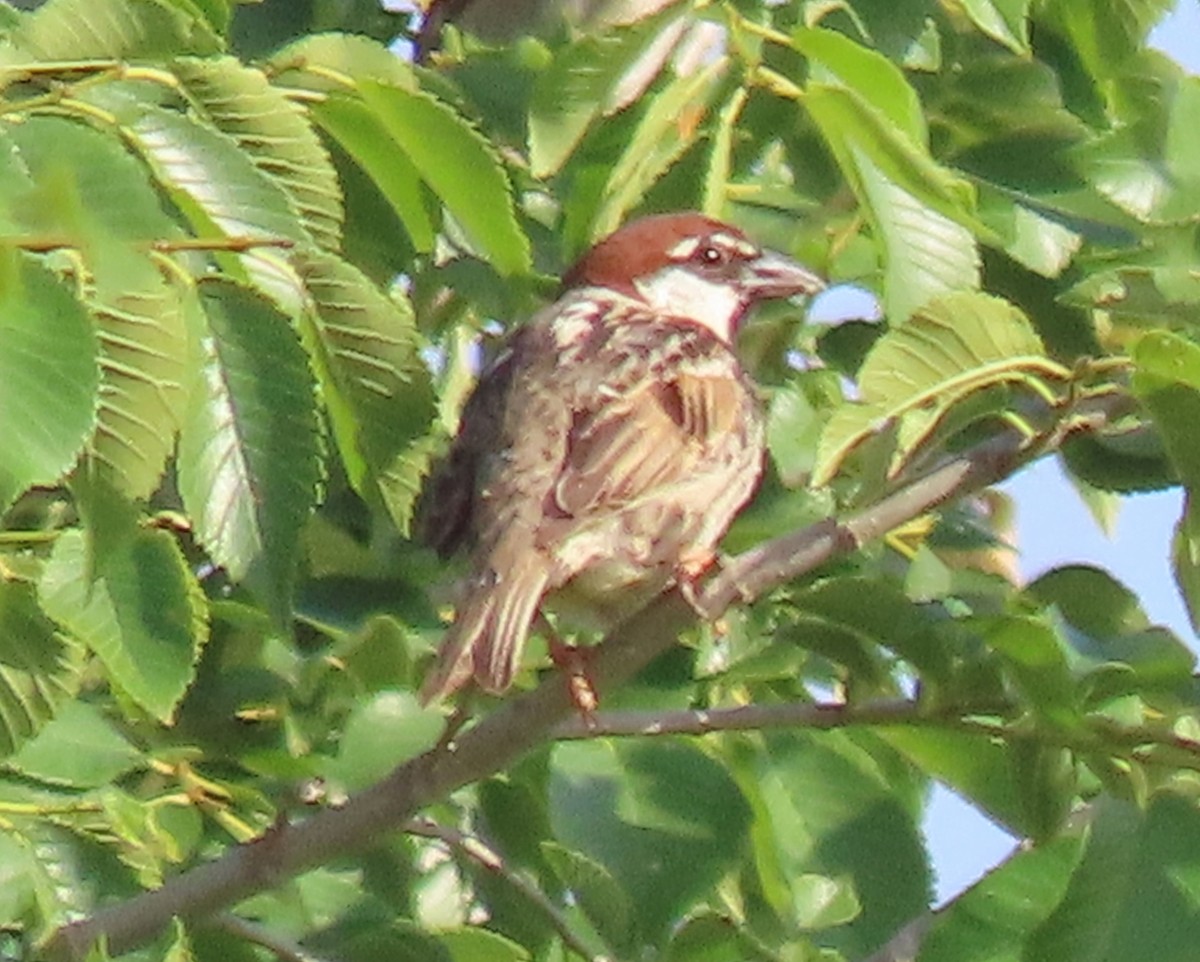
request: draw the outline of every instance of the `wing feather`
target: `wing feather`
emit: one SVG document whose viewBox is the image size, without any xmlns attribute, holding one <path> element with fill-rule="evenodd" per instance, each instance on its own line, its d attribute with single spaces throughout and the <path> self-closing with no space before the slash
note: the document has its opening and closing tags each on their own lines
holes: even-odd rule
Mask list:
<svg viewBox="0 0 1200 962">
<path fill-rule="evenodd" d="M 695 469 L 713 438 L 733 428 L 739 412 L 738 386 L 728 379 L 680 374 L 672 381 L 650 383 L 625 397 L 578 415 L 569 436 L 565 460 L 554 489 L 555 502 L 564 514 L 582 519 L 597 511 L 607 512 L 638 500 L 657 489 L 688 477 Z"/>
</svg>

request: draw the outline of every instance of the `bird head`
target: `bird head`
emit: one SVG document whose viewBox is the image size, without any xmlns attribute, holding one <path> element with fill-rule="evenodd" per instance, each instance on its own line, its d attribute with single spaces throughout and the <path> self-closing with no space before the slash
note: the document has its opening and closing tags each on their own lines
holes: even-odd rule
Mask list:
<svg viewBox="0 0 1200 962">
<path fill-rule="evenodd" d="M 825 283 L 811 271 L 782 254 L 759 248 L 737 228 L 693 211 L 643 217 L 625 226 L 598 243 L 563 277 L 565 290 L 593 287 L 609 289 L 644 302 L 657 313 L 688 320 L 709 329 L 725 343 L 732 343 L 742 317 L 757 301 L 818 293 Z"/>
</svg>

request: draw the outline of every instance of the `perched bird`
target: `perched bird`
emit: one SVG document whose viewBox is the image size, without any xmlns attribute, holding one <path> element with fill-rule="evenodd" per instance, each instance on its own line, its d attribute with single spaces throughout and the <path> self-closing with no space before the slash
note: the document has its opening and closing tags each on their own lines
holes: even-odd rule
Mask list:
<svg viewBox="0 0 1200 962">
<path fill-rule="evenodd" d="M 716 544 L 757 486 L 763 467 L 764 429 L 753 386 L 732 349 L 740 320 L 758 300 L 813 293 L 824 287 L 817 275 L 778 253 L 761 250 L 735 227 L 691 212 L 644 217 L 596 244 L 565 276 L 561 296 L 513 333 L 505 349 L 484 372 L 463 411 L 458 435 L 423 496 L 421 525 L 426 541 L 444 556 L 466 548 L 471 562 L 456 613 L 421 695 L 426 703 L 461 688 L 472 677 L 482 689 L 498 693 L 509 687 L 532 623 L 544 604 L 575 625 L 606 631 L 675 582 L 692 578 L 712 562 Z"/>
</svg>

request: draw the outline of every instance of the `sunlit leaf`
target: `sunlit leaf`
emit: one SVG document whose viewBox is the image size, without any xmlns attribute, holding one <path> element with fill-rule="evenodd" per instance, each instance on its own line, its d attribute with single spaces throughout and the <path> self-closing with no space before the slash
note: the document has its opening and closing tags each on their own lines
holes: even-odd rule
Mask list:
<svg viewBox="0 0 1200 962">
<path fill-rule="evenodd" d="M 104 479 L 131 498 L 145 498 L 157 487 L 168 457 L 173 453 L 187 398 L 187 387 L 197 351 L 187 327 L 179 292 L 169 285 L 151 262 L 128 249 L 112 246 L 95 252 L 96 285 L 89 299 L 101 348 L 101 371 L 99 424 L 88 449 L 90 470 L 99 471 Z"/>
<path fill-rule="evenodd" d="M 501 274 L 526 274 L 531 267 L 529 242 L 517 221 L 511 184 L 502 163 L 487 140 L 450 106 L 423 92 L 415 92 L 365 79 L 358 84 L 364 100 L 381 122 L 398 150 L 404 153 L 473 241 Z"/>
<path fill-rule="evenodd" d="M 209 334 L 179 446 L 179 488 L 197 536 L 216 562 L 238 580 L 252 573 L 271 610 L 281 615 L 289 606 L 300 530 L 315 505 L 321 473 L 320 447 L 313 382 L 305 353 L 287 319 L 255 294 L 230 284 L 205 284 L 201 290 Z"/>
<path fill-rule="evenodd" d="M 985 34 L 1008 47 L 1016 54 L 1028 53 L 1029 9 L 1031 0 L 963 0 L 963 7 L 974 24 Z"/>
<path fill-rule="evenodd" d="M 363 169 L 401 220 L 416 251 L 427 253 L 433 250 L 436 237 L 436 227 L 429 207 L 428 190 L 423 183 L 417 169 L 407 156 L 397 150 L 381 120 L 360 100 L 346 96 L 332 96 L 314 109 L 314 115 L 322 126 Z"/>
<path fill-rule="evenodd" d="M 970 186 L 934 162 L 924 147 L 899 130 L 853 90 L 813 82 L 806 91 L 804 106 L 820 127 L 879 236 L 885 263 L 884 311 L 894 324 L 903 320 L 920 305 L 944 292 L 978 287 L 979 259 L 974 234 L 988 234 L 975 220 Z"/>
<path fill-rule="evenodd" d="M 700 134 L 703 121 L 721 79 L 729 69 L 725 59 L 719 59 L 691 73 L 674 77 L 658 92 L 652 95 L 633 134 L 607 179 L 599 208 L 593 220 L 591 232 L 594 238 L 609 234 L 617 228 L 650 187 L 672 166 Z"/>
<path fill-rule="evenodd" d="M 826 484 L 850 451 L 893 421 L 900 425 L 891 471 L 898 470 L 914 449 L 928 437 L 953 406 L 975 392 L 996 384 L 1037 382 L 1041 379 L 1065 379 L 1070 373 L 1046 357 L 1041 342 L 1021 311 L 992 296 L 964 292 L 943 297 L 925 307 L 906 324 L 887 333 L 874 345 L 859 373 L 860 403 L 847 405 L 835 412 L 822 437 L 812 483 Z"/>
<path fill-rule="evenodd" d="M 11 35 L 10 46 L 0 47 L 0 65 L 19 63 L 30 57 L 53 61 L 145 57 L 178 53 L 213 53 L 219 48 L 219 41 L 208 23 L 174 3 L 163 0 L 50 0 L 25 18 Z"/>
<path fill-rule="evenodd" d="M 793 43 L 812 63 L 811 81 L 832 86 L 839 85 L 852 90 L 914 144 L 926 144 L 928 134 L 919 98 L 901 70 L 889 59 L 835 31 L 823 29 L 802 28 L 793 33 Z"/>
<path fill-rule="evenodd" d="M 432 748 L 444 729 L 444 717 L 440 710 L 422 707 L 412 692 L 381 691 L 355 706 L 345 723 L 337 757 L 329 767 L 327 774 L 348 789 L 357 790 L 381 779 L 396 766 Z"/>
<path fill-rule="evenodd" d="M 211 235 L 214 229 L 229 237 L 305 239 L 305 232 L 284 189 L 257 168 L 252 158 L 241 150 L 233 139 L 176 111 L 130 103 L 123 112 L 129 138 L 143 156 L 172 200 L 188 215 L 197 234 Z"/>
<path fill-rule="evenodd" d="M 415 91 L 417 87 L 412 64 L 394 53 L 381 43 L 367 36 L 344 33 L 327 32 L 307 35 L 273 53 L 267 61 L 273 80 L 284 86 L 301 86 L 325 92 L 349 90 L 357 80 L 373 80 Z"/>
<path fill-rule="evenodd" d="M 537 79 L 529 110 L 529 148 L 533 173 L 539 177 L 549 176 L 561 168 L 594 120 L 609 109 L 609 98 L 622 75 L 636 59 L 663 31 L 664 16 L 657 16 L 597 35 L 589 35 L 556 50 L 553 62 Z M 679 16 L 676 11 L 665 11 L 671 22 Z"/>
<path fill-rule="evenodd" d="M 369 475 L 381 475 L 411 443 L 427 434 L 435 412 L 434 395 L 428 369 L 417 353 L 415 322 L 409 306 L 400 297 L 387 297 L 351 265 L 331 256 L 312 252 L 300 255 L 295 262 L 312 302 L 312 327 L 308 346 L 316 361 L 335 436 L 352 483 L 362 492 Z"/>
<path fill-rule="evenodd" d="M 132 242 L 175 237 L 179 232 L 166 212 L 145 167 L 125 148 L 117 136 L 107 135 L 82 122 L 54 116 L 34 116 L 8 129 L 7 135 L 16 146 L 21 167 L 32 177 L 34 188 L 17 206 L 27 230 L 49 232 L 72 240 L 86 249 L 105 244 L 111 236 Z"/>
<path fill-rule="evenodd" d="M 341 242 L 342 209 L 340 188 L 328 155 L 300 107 L 269 84 L 262 72 L 245 67 L 231 58 L 211 59 L 179 58 L 171 64 L 189 96 L 218 130 L 231 137 L 259 168 L 285 191 L 308 232 L 320 246 L 337 251 Z"/>
</svg>

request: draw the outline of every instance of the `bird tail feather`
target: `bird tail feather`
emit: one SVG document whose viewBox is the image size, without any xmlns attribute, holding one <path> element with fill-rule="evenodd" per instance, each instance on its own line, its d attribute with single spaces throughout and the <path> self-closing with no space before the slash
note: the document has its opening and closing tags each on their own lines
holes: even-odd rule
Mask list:
<svg viewBox="0 0 1200 962">
<path fill-rule="evenodd" d="M 420 697 L 423 704 L 428 704 L 449 694 L 466 684 L 472 674 L 479 688 L 498 694 L 508 688 L 518 665 L 526 636 L 547 587 L 548 573 L 543 565 L 525 565 L 518 569 L 500 571 L 497 583 L 490 588 L 471 592 L 443 641 L 435 667 L 422 686 Z"/>
</svg>

